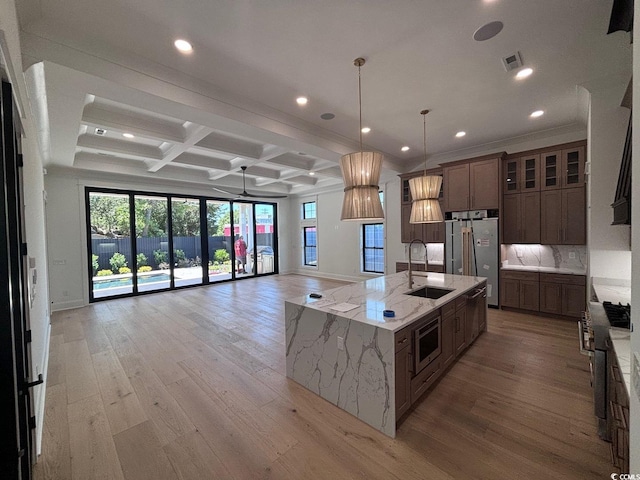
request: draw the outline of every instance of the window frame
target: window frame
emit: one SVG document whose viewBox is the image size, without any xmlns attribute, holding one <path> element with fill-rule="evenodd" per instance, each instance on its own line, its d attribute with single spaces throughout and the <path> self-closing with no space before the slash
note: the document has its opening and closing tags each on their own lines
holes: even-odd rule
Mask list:
<svg viewBox="0 0 640 480">
<path fill-rule="evenodd" d="M 317 225 L 308 225 L 302 227 L 303 237 L 303 265 L 306 267 L 310 267 L 317 268 L 317 254 L 318 250 L 317 243 Z M 307 234 L 306 236 L 307 229 L 314 229 L 316 235 L 315 236 L 316 240 L 314 245 L 308 245 L 307 242 Z M 315 265 L 313 264 L 307 263 L 307 248 L 315 248 Z"/>
<path fill-rule="evenodd" d="M 375 274 L 384 274 L 384 257 L 385 253 L 384 238 L 384 222 L 377 222 L 375 223 L 363 223 L 362 226 L 362 270 L 364 273 Z M 382 247 L 368 246 L 367 243 L 367 227 L 375 227 L 379 225 L 382 229 L 383 237 L 383 243 Z M 366 259 L 366 252 L 369 250 L 374 250 L 372 251 L 381 250 L 382 252 L 383 260 L 382 271 L 375 270 L 371 269 L 367 269 L 368 265 Z"/>
</svg>

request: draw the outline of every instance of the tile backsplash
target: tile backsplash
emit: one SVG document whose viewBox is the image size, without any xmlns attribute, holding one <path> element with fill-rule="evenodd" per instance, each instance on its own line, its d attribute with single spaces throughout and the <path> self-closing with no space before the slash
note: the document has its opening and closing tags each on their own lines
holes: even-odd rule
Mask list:
<svg viewBox="0 0 640 480">
<path fill-rule="evenodd" d="M 565 268 L 572 269 L 582 269 L 586 270 L 588 262 L 587 255 L 587 248 L 583 245 L 550 245 L 528 244 L 515 244 L 511 245 L 503 245 L 501 259 L 503 265 L 515 265 L 537 267 Z"/>
<path fill-rule="evenodd" d="M 428 243 L 427 248 L 428 262 L 431 263 L 441 264 L 444 260 L 444 243 Z M 424 262 L 425 252 L 424 245 L 415 243 L 412 247 L 412 262 Z M 405 248 L 405 258 L 408 262 L 408 244 Z"/>
</svg>

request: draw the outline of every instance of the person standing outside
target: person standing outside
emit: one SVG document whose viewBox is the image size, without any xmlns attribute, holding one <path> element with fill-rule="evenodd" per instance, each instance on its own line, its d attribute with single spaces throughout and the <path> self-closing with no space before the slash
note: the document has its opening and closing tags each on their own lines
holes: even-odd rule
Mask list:
<svg viewBox="0 0 640 480">
<path fill-rule="evenodd" d="M 243 236 L 239 236 L 234 245 L 236 259 L 237 265 L 237 272 L 238 274 L 242 273 L 246 273 L 246 263 L 247 245 L 244 240 Z"/>
</svg>

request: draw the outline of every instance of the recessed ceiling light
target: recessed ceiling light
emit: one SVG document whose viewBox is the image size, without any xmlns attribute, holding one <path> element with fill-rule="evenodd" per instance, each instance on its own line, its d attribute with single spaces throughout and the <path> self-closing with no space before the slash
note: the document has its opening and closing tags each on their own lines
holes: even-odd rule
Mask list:
<svg viewBox="0 0 640 480">
<path fill-rule="evenodd" d="M 408 146 L 403 146 L 401 149 L 402 152 L 406 152 L 410 150 L 410 147 Z"/>
<path fill-rule="evenodd" d="M 544 111 L 542 110 L 536 110 L 530 114 L 530 117 L 535 118 L 542 116 L 544 113 Z"/>
<path fill-rule="evenodd" d="M 180 52 L 185 53 L 191 53 L 193 50 L 191 43 L 183 39 L 176 39 L 174 43 L 175 46 Z"/>
<path fill-rule="evenodd" d="M 476 41 L 484 41 L 492 38 L 499 34 L 503 28 L 503 23 L 499 21 L 495 21 L 488 23 L 479 28 L 474 32 L 473 37 Z"/>
<path fill-rule="evenodd" d="M 330 120 L 334 118 L 335 118 L 335 114 L 331 113 L 324 113 L 320 115 L 320 118 L 324 120 Z"/>
<path fill-rule="evenodd" d="M 122 136 L 126 138 L 130 139 L 134 138 L 134 135 L 130 133 L 123 133 Z"/>
<path fill-rule="evenodd" d="M 461 131 L 457 132 L 455 136 L 458 138 L 464 137 L 466 134 L 466 132 L 464 131 Z"/>
<path fill-rule="evenodd" d="M 299 105 L 306 105 L 308 101 L 308 98 L 303 96 L 301 96 L 297 98 L 296 101 Z"/>
<path fill-rule="evenodd" d="M 371 129 L 370 127 L 362 127 L 362 130 L 361 128 L 362 133 L 368 133 L 372 130 Z"/>
<path fill-rule="evenodd" d="M 309 173 L 310 176 L 315 176 L 315 172 L 311 171 Z"/>
<path fill-rule="evenodd" d="M 533 70 L 530 68 L 523 68 L 525 69 L 521 69 L 516 75 L 516 78 L 519 79 L 523 79 L 529 76 L 533 73 Z"/>
</svg>

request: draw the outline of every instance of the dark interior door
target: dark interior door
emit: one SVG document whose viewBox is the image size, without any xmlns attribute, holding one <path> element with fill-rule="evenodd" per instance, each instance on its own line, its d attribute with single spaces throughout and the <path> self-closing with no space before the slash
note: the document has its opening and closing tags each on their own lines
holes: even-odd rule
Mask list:
<svg viewBox="0 0 640 480">
<path fill-rule="evenodd" d="M 31 479 L 31 466 L 34 459 L 32 431 L 31 402 L 29 376 L 28 322 L 25 299 L 24 278 L 26 251 L 23 234 L 21 190 L 21 157 L 18 153 L 11 88 L 10 84 L 3 81 L 0 102 L 0 123 L 1 127 L 0 144 L 1 161 L 0 172 L 0 377 L 0 432 L 2 447 L 0 451 L 0 469 L 3 479 Z"/>
</svg>

